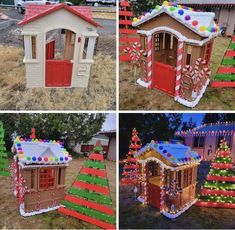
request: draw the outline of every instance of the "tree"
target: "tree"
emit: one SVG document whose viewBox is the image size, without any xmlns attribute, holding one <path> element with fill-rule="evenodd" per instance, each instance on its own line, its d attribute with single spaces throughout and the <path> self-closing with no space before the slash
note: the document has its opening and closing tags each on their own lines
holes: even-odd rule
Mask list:
<svg viewBox="0 0 235 230">
<path fill-rule="evenodd" d="M 122 176 L 121 183 L 125 185 L 137 184 L 138 183 L 139 175 L 139 167 L 137 159 L 133 156 L 142 146 L 142 145 L 138 136 L 138 133 L 136 129 L 134 128 L 132 132 L 132 136 L 129 147 L 129 151 L 127 155 L 127 159 L 125 160 L 125 164 L 124 164 Z"/>
<path fill-rule="evenodd" d="M 23 137 L 29 137 L 31 133 L 31 128 L 36 128 L 36 137 L 43 139 L 49 139 L 62 140 L 67 148 L 69 147 L 68 143 L 72 140 L 80 143 L 89 141 L 93 135 L 100 131 L 105 120 L 105 114 L 87 114 L 85 113 L 81 114 L 69 113 L 71 114 L 59 113 L 51 113 L 47 114 L 45 113 L 41 114 L 37 113 L 28 113 L 26 114 L 19 114 L 15 117 L 11 117 L 11 122 L 7 122 L 5 116 L 4 118 L 6 129 L 10 129 L 11 134 L 16 130 L 17 134 Z M 12 143 L 12 138 L 8 134 L 8 141 Z M 4 117 L 0 114 L 0 120 Z M 14 128 L 10 127 L 11 124 Z"/>
<path fill-rule="evenodd" d="M 195 128 L 197 125 L 195 121 L 194 123 L 191 116 L 188 122 L 183 122 L 182 125 L 181 131 L 187 131 L 187 130 Z"/>
<path fill-rule="evenodd" d="M 216 153 L 216 156 L 211 165 L 211 168 L 203 187 L 201 190 L 201 194 L 199 197 L 199 201 L 197 204 L 198 206 L 215 207 L 231 208 L 235 208 L 234 190 L 235 188 L 235 174 L 234 165 L 231 154 L 230 150 L 224 138 L 221 142 L 219 147 Z"/>
<path fill-rule="evenodd" d="M 97 141 L 96 145 L 93 150 L 93 153 L 89 157 L 89 158 L 84 164 L 71 188 L 68 190 L 68 194 L 65 198 L 61 203 L 65 206 L 58 209 L 63 214 L 72 216 L 76 218 L 81 219 L 105 229 L 114 229 L 116 221 L 112 206 L 112 200 L 110 194 L 109 186 L 104 158 L 102 154 L 103 149 L 102 148 L 100 141 Z"/>
<path fill-rule="evenodd" d="M 220 115 L 222 116 L 221 117 L 220 121 L 224 122 L 228 121 L 233 122 L 235 122 L 235 113 L 224 113 Z"/>
<path fill-rule="evenodd" d="M 219 121 L 220 121 L 220 114 L 216 113 L 205 113 L 204 118 L 203 116 L 202 124 L 215 123 Z"/>
</svg>

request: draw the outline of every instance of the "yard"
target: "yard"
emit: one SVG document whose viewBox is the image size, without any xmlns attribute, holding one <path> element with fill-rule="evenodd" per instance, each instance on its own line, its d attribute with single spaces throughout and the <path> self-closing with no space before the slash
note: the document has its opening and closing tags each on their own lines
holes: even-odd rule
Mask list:
<svg viewBox="0 0 235 230">
<path fill-rule="evenodd" d="M 120 69 L 119 84 L 120 94 L 119 98 L 121 110 L 192 110 L 174 101 L 174 98 L 156 89 L 149 90 L 143 87 L 136 84 L 135 83 L 132 67 L 126 63 L 120 63 Z M 233 110 L 235 107 L 235 88 L 211 88 L 209 85 L 204 95 L 194 110 Z M 213 48 L 212 55 L 211 68 L 212 72 L 211 79 L 214 79 L 215 75 L 230 41 L 228 38 L 218 37 L 215 41 Z"/>
<path fill-rule="evenodd" d="M 98 110 L 115 110 L 116 106 L 116 71 L 115 55 L 116 51 L 115 40 L 115 20 L 105 20 L 99 19 L 96 21 L 105 27 L 98 29 L 99 37 L 98 43 L 94 59 L 95 63 L 92 65 L 88 88 L 73 88 L 69 89 L 55 88 L 40 88 L 30 89 L 26 87 L 25 67 L 23 63 L 23 45 L 22 36 L 20 35 L 21 29 L 15 24 L 24 17 L 18 14 L 14 9 L 0 9 L 5 14 L 9 16 L 12 20 L 8 27 L 1 29 L 0 25 L 0 71 L 0 110 Z"/>
<path fill-rule="evenodd" d="M 171 220 L 160 214 L 159 210 L 155 208 L 146 205 L 142 205 L 137 200 L 136 202 L 133 191 L 133 187 L 129 186 L 120 186 L 119 193 L 119 227 L 123 229 L 133 228 L 144 229 L 149 229 L 147 228 L 156 229 L 234 229 L 235 227 L 234 214 L 234 209 L 210 208 L 199 207 L 193 206 L 180 216 L 178 218 Z M 199 192 L 199 188 L 203 183 L 209 171 L 209 163 L 204 162 L 199 166 L 198 175 L 198 179 L 197 192 Z"/>
<path fill-rule="evenodd" d="M 10 177 L 6 177 L 0 176 L 0 229 L 21 229 L 25 228 L 30 229 L 68 229 L 93 229 L 98 227 L 82 221 L 68 216 L 63 215 L 56 211 L 53 211 L 46 213 L 30 217 L 24 217 L 20 216 L 19 211 L 17 200 L 13 194 L 12 187 L 12 182 Z M 115 162 L 106 161 L 107 170 L 109 181 L 109 186 L 113 204 L 113 209 L 116 210 L 116 166 Z M 66 183 L 67 187 L 70 187 L 86 159 L 84 158 L 79 158 L 77 159 L 73 159 L 68 168 L 66 176 Z"/>
</svg>

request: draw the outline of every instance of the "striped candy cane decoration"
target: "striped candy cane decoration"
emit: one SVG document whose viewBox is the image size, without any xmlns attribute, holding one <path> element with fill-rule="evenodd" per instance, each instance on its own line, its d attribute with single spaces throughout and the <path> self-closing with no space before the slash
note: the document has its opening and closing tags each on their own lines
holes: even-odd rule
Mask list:
<svg viewBox="0 0 235 230">
<path fill-rule="evenodd" d="M 147 77 L 146 82 L 150 83 L 149 84 L 148 88 L 151 88 L 152 78 L 152 37 L 151 35 L 147 37 Z"/>
<path fill-rule="evenodd" d="M 183 51 L 184 42 L 181 40 L 179 40 L 178 45 L 178 52 L 177 67 L 176 79 L 175 92 L 175 97 L 178 97 L 180 92 L 180 88 L 181 76 L 182 63 Z"/>
</svg>

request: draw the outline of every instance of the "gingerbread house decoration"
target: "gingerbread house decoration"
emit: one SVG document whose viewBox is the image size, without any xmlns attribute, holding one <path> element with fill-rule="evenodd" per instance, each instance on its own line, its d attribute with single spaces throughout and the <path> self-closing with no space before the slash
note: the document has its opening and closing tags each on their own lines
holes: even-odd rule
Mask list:
<svg viewBox="0 0 235 230">
<path fill-rule="evenodd" d="M 89 79 L 91 65 L 93 62 L 93 55 L 97 33 L 97 29 L 100 25 L 92 19 L 92 15 L 91 8 L 82 6 L 68 6 L 64 3 L 53 5 L 33 5 L 27 4 L 24 19 L 17 24 L 22 26 L 22 34 L 24 38 L 24 50 L 25 54 L 23 62 L 25 63 L 26 69 L 27 88 L 52 87 L 87 87 Z"/>
<path fill-rule="evenodd" d="M 152 141 L 137 152 L 134 157 L 138 159 L 140 170 L 140 195 L 137 199 L 141 202 L 158 208 L 162 214 L 169 218 L 176 218 L 196 202 L 195 193 L 197 181 L 197 168 L 201 160 L 200 156 L 196 152 L 192 151 L 189 147 L 175 141 L 169 142 L 158 142 Z"/>
<path fill-rule="evenodd" d="M 13 163 L 11 169 L 14 182 L 14 195 L 18 198 L 20 209 L 20 214 L 23 216 L 30 216 L 54 210 L 60 207 L 60 203 L 65 195 L 65 181 L 66 169 L 72 159 L 67 151 L 59 141 L 31 139 L 25 139 L 17 137 L 14 142 L 12 149 L 12 152 L 15 154 Z"/>
<path fill-rule="evenodd" d="M 136 81 L 145 88 L 156 88 L 174 97 L 175 100 L 188 107 L 194 107 L 198 103 L 204 92 L 209 82 L 210 71 L 209 67 L 212 49 L 213 40 L 220 32 L 220 28 L 215 24 L 214 20 L 215 14 L 210 12 L 199 12 L 188 7 L 165 1 L 162 6 L 158 5 L 143 16 L 134 19 L 132 24 L 137 30 L 138 35 L 139 33 L 142 49 L 148 54 L 142 58 L 145 63 L 146 74 Z"/>
</svg>

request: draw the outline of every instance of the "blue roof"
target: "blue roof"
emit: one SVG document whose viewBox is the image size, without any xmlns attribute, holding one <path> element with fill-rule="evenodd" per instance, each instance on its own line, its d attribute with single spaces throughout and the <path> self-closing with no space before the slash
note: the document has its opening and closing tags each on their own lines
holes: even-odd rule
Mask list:
<svg viewBox="0 0 235 230">
<path fill-rule="evenodd" d="M 200 126 L 190 130 L 177 132 L 174 134 L 177 136 L 182 136 L 189 135 L 193 134 L 194 136 L 201 135 L 213 134 L 214 135 L 221 135 L 225 134 L 227 135 L 231 135 L 234 133 L 235 129 L 235 123 L 233 122 L 222 122 L 224 123 L 218 122 L 220 123 L 216 123 L 206 124 L 202 126 Z"/>
<path fill-rule="evenodd" d="M 147 149 L 151 148 L 157 152 L 162 156 L 168 161 L 173 164 L 181 165 L 186 164 L 193 162 L 199 162 L 201 159 L 199 154 L 191 149 L 190 147 L 179 143 L 159 142 L 155 142 L 155 144 L 152 140 L 152 142 L 146 145 L 137 152 L 134 156 L 136 157 L 140 155 L 146 151 Z"/>
</svg>

